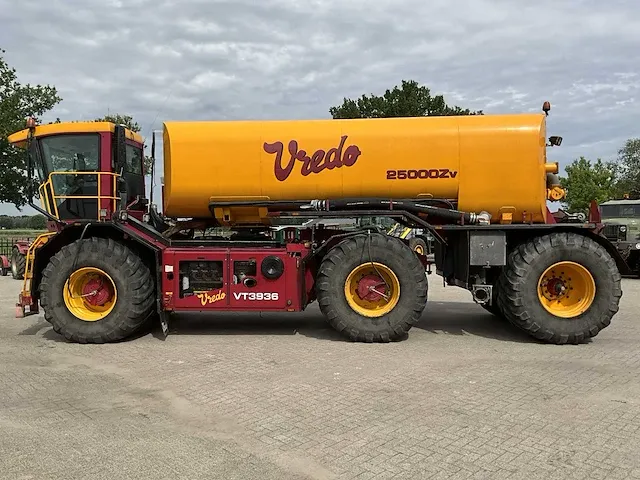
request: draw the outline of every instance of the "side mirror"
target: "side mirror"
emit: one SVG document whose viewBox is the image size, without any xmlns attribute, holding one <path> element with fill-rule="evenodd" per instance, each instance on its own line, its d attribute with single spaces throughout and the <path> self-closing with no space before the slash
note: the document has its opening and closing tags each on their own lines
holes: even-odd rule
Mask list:
<svg viewBox="0 0 640 480">
<path fill-rule="evenodd" d="M 560 146 L 562 142 L 563 138 L 560 136 L 553 136 L 549 137 L 550 146 Z"/>
<path fill-rule="evenodd" d="M 115 135 L 114 133 L 115 141 L 114 149 L 115 155 L 115 168 L 118 173 L 123 169 L 126 164 L 126 136 L 125 127 L 122 125 L 116 125 L 115 128 Z"/>
</svg>

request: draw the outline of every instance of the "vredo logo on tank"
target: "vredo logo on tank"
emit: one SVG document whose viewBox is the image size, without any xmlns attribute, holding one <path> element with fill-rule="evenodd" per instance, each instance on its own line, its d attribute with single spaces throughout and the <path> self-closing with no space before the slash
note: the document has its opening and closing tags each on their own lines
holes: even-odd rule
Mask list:
<svg viewBox="0 0 640 480">
<path fill-rule="evenodd" d="M 283 165 L 284 147 L 283 142 L 279 141 L 272 143 L 264 143 L 263 148 L 266 153 L 275 155 L 274 164 L 274 173 L 277 180 L 284 181 L 291 175 L 297 160 L 302 162 L 300 173 L 304 176 L 321 173 L 324 169 L 331 170 L 336 168 L 353 166 L 361 156 L 362 152 L 358 146 L 354 144 L 348 145 L 345 149 L 345 145 L 348 135 L 343 135 L 340 140 L 339 145 L 328 150 L 319 149 L 309 155 L 305 149 L 300 149 L 297 140 L 290 140 L 288 144 L 288 160 Z M 434 169 L 424 168 L 426 169 L 402 169 L 386 170 L 386 180 L 404 180 L 456 178 L 458 171 L 446 168 Z"/>
<path fill-rule="evenodd" d="M 310 154 L 304 149 L 299 148 L 298 141 L 294 140 L 289 141 L 288 146 L 288 160 L 283 164 L 284 147 L 283 143 L 279 141 L 272 143 L 265 142 L 263 146 L 264 151 L 269 154 L 275 155 L 274 168 L 275 177 L 280 181 L 284 181 L 289 177 L 293 170 L 297 160 L 303 163 L 300 172 L 302 176 L 307 176 L 313 173 L 317 174 L 325 170 L 330 170 L 344 166 L 347 167 L 353 166 L 357 161 L 362 153 L 360 149 L 357 145 L 352 144 L 344 148 L 348 135 L 342 136 L 338 146 L 327 150 L 319 149 Z"/>
</svg>

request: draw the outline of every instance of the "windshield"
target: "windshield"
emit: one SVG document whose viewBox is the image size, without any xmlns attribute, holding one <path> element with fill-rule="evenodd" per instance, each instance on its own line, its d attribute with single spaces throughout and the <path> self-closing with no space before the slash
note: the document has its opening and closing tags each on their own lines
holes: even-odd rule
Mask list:
<svg viewBox="0 0 640 480">
<path fill-rule="evenodd" d="M 605 205 L 601 206 L 601 218 L 632 218 L 636 217 L 640 218 L 640 204 L 632 205 L 627 204 L 625 205 Z"/>
<path fill-rule="evenodd" d="M 81 134 L 77 135 L 60 135 L 42 138 L 41 143 L 45 168 L 47 173 L 55 172 L 74 171 L 97 171 L 99 167 L 100 136 L 95 134 Z"/>
</svg>

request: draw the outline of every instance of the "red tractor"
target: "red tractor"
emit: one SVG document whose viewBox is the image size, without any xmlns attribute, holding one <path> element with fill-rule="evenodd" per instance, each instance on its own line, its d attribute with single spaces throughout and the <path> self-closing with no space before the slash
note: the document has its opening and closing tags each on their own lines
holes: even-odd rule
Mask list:
<svg viewBox="0 0 640 480">
<path fill-rule="evenodd" d="M 17 280 L 22 280 L 24 276 L 26 264 L 26 257 L 30 242 L 26 240 L 19 240 L 13 244 L 12 251 L 10 256 L 4 255 L 0 255 L 0 276 L 6 276 L 10 270 L 11 271 L 12 277 Z"/>
</svg>

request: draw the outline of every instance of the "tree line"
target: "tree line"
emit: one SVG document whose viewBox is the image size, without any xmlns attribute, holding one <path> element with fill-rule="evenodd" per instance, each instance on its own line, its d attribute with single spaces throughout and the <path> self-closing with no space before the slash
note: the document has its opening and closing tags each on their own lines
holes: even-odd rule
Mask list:
<svg viewBox="0 0 640 480">
<path fill-rule="evenodd" d="M 0 215 L 0 230 L 46 230 L 46 218 L 42 215 L 38 214 L 29 216 L 25 215 L 21 216 L 16 216 Z"/>
<path fill-rule="evenodd" d="M 601 203 L 607 200 L 629 198 L 636 199 L 640 198 L 640 138 L 630 138 L 618 150 L 616 159 L 605 161 L 599 158 L 593 161 L 582 156 L 574 160 L 565 167 L 566 175 L 561 177 L 561 184 L 567 191 L 566 201 L 567 211 L 587 213 L 592 198 Z"/>
<path fill-rule="evenodd" d="M 22 85 L 17 79 L 16 70 L 8 65 L 3 56 L 5 51 L 0 48 L 0 202 L 10 203 L 21 209 L 27 202 L 26 154 L 7 143 L 7 136 L 23 128 L 27 117 L 34 116 L 37 121 L 46 113 L 54 108 L 62 99 L 53 85 Z M 640 138 L 631 138 L 621 147 L 615 160 L 605 162 L 600 159 L 592 161 L 584 157 L 577 158 L 565 167 L 566 175 L 561 177 L 561 183 L 568 193 L 564 204 L 569 212 L 586 211 L 592 198 L 600 202 L 613 198 L 620 198 L 625 194 L 635 195 L 640 193 Z M 483 111 L 448 105 L 442 95 L 432 95 L 429 88 L 413 80 L 402 80 L 401 84 L 387 90 L 381 95 L 363 95 L 355 99 L 344 98 L 341 104 L 330 108 L 329 112 L 333 119 L 467 115 L 483 115 Z M 109 114 L 94 120 L 112 122 L 125 125 L 133 131 L 140 132 L 140 127 L 130 115 Z M 149 175 L 151 163 L 149 158 L 145 156 L 145 173 Z M 37 191 L 35 179 L 32 191 Z M 52 123 L 61 122 L 59 118 Z"/>
</svg>

